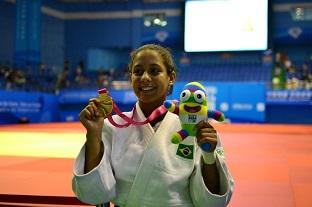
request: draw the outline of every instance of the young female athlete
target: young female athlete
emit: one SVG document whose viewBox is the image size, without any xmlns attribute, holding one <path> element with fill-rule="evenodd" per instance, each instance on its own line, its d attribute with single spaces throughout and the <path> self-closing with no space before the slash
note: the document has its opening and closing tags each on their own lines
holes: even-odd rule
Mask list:
<svg viewBox="0 0 312 207">
<path fill-rule="evenodd" d="M 104 117 L 99 112 L 99 102 L 98 98 L 92 98 L 80 114 L 80 121 L 86 129 L 86 141 L 75 161 L 73 178 L 72 183 L 74 192 L 81 201 L 96 205 L 107 202 L 112 202 L 117 206 L 138 207 L 142 206 L 151 207 L 199 207 L 226 206 L 230 200 L 233 189 L 233 180 L 226 166 L 223 152 L 217 132 L 206 120 L 197 124 L 198 132 L 196 138 L 187 138 L 177 145 L 171 143 L 171 137 L 173 133 L 182 129 L 177 115 L 169 112 L 157 117 L 149 123 L 141 126 L 131 125 L 125 128 L 119 128 L 114 126 Z M 163 104 L 176 79 L 176 68 L 171 53 L 164 47 L 152 44 L 148 44 L 139 48 L 132 53 L 129 65 L 129 73 L 131 85 L 138 100 L 133 110 L 124 114 L 137 121 L 142 121 L 151 115 L 153 111 Z M 211 147 L 209 152 L 202 151 L 199 146 L 204 143 L 209 143 Z M 191 158 L 181 156 L 177 151 L 184 150 L 192 154 Z M 118 116 L 114 115 L 113 119 L 119 123 L 125 122 Z"/>
</svg>

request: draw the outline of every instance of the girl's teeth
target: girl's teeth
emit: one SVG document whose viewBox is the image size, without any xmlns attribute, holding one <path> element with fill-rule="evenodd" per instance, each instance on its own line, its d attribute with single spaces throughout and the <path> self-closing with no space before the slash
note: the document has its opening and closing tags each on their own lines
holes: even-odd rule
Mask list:
<svg viewBox="0 0 312 207">
<path fill-rule="evenodd" d="M 147 91 L 152 89 L 152 87 L 145 87 L 147 88 L 142 88 L 143 91 Z"/>
</svg>

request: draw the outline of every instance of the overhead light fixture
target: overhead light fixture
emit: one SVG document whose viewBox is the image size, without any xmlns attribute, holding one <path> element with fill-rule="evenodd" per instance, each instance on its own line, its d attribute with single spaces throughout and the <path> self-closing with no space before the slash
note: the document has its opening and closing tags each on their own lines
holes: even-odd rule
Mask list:
<svg viewBox="0 0 312 207">
<path fill-rule="evenodd" d="M 166 15 L 163 13 L 147 13 L 145 14 L 144 15 L 144 26 L 149 27 L 154 26 L 158 26 L 163 27 L 167 26 L 167 24 Z"/>
</svg>

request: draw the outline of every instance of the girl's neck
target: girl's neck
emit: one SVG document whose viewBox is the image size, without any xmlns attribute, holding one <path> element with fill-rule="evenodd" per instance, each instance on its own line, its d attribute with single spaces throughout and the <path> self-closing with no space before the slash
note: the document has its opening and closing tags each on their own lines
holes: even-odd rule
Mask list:
<svg viewBox="0 0 312 207">
<path fill-rule="evenodd" d="M 163 104 L 163 101 L 159 102 L 161 103 L 153 103 L 155 104 L 149 103 L 145 103 L 139 102 L 139 105 L 142 111 L 146 118 L 147 118 L 151 115 L 153 111 Z M 150 122 L 150 123 L 152 127 L 156 125 L 155 124 L 161 121 L 162 121 L 166 114 L 167 113 L 165 113 L 160 116 L 159 116 Z"/>
<path fill-rule="evenodd" d="M 145 103 L 139 102 L 139 105 L 143 113 L 144 113 L 145 117 L 149 117 L 155 109 L 156 109 L 163 104 L 163 101 L 159 101 L 161 102 L 153 103 Z"/>
</svg>

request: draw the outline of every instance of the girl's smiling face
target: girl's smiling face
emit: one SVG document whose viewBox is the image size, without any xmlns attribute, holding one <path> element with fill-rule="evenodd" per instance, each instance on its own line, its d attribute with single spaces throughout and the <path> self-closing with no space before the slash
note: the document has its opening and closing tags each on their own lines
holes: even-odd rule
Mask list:
<svg viewBox="0 0 312 207">
<path fill-rule="evenodd" d="M 172 85 L 175 80 L 175 73 L 173 72 L 169 74 L 161 55 L 157 51 L 146 49 L 137 53 L 133 60 L 131 71 L 130 79 L 134 92 L 138 98 L 141 107 L 145 104 L 149 104 L 155 106 L 159 106 L 165 101 L 170 83 Z"/>
</svg>

